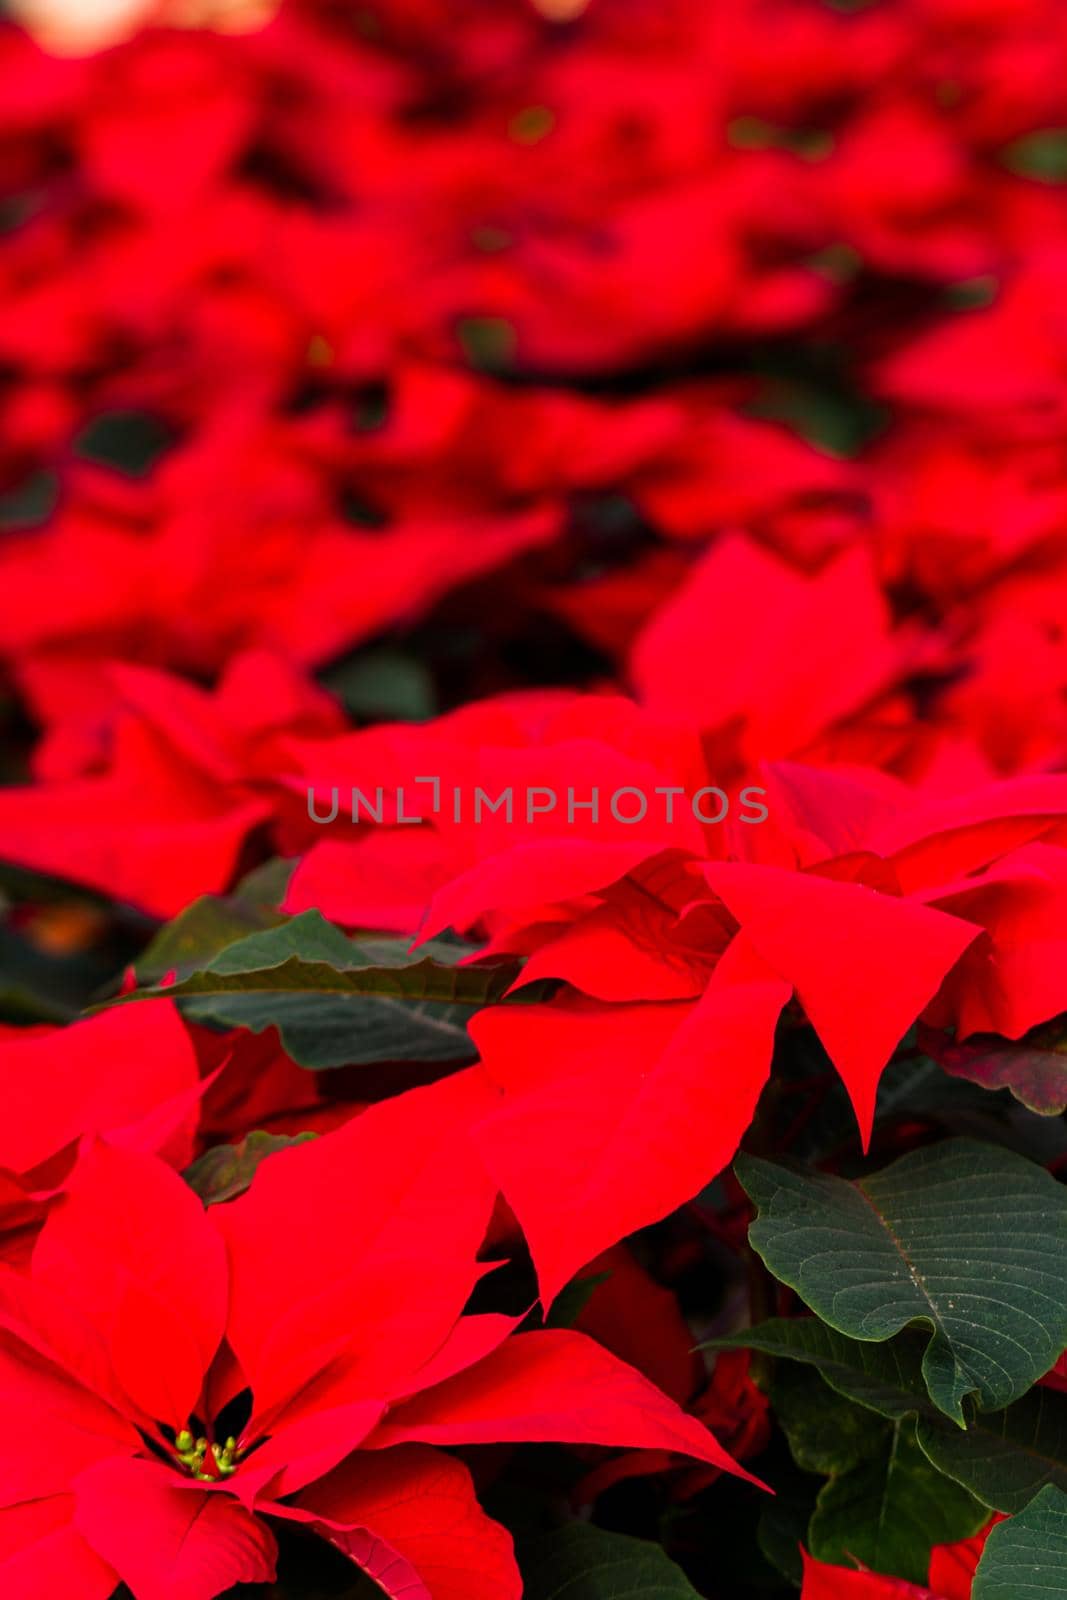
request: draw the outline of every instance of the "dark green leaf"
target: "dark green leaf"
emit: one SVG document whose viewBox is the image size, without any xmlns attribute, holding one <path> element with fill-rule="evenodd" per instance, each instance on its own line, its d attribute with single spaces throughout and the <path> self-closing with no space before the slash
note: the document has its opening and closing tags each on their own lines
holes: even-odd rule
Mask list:
<svg viewBox="0 0 1067 1600">
<path fill-rule="evenodd" d="M 286 919 L 282 913 L 271 911 L 251 900 L 235 895 L 226 897 L 206 895 L 194 901 L 178 916 L 162 928 L 137 960 L 135 970 L 140 985 L 153 985 L 172 972 L 181 980 L 197 971 L 228 947 L 252 934 L 282 924 Z"/>
<path fill-rule="evenodd" d="M 519 969 L 512 961 L 494 961 L 465 966 L 455 964 L 467 947 L 436 940 L 413 961 L 401 939 L 351 939 L 312 910 L 275 926 L 229 943 L 206 961 L 200 961 L 175 984 L 139 990 L 130 1000 L 162 995 L 187 1001 L 186 1012 L 195 1021 L 248 1028 L 256 1033 L 276 1026 L 287 1051 L 298 1063 L 316 1068 L 387 1061 L 456 1061 L 474 1053 L 466 1026 L 475 1010 L 500 999 Z"/>
<path fill-rule="evenodd" d="M 516 333 L 513 325 L 504 318 L 488 317 L 465 317 L 458 322 L 456 333 L 461 350 L 468 364 L 476 371 L 494 373 L 505 372 L 514 365 L 517 345 Z"/>
<path fill-rule="evenodd" d="M 157 418 L 147 412 L 115 410 L 99 413 L 90 419 L 76 436 L 72 446 L 75 456 L 110 467 L 132 477 L 141 478 L 147 475 L 171 441 L 171 431 Z"/>
<path fill-rule="evenodd" d="M 282 905 L 299 859 L 295 857 L 274 857 L 253 869 L 240 879 L 233 891 L 233 898 L 265 910 L 275 910 Z"/>
<path fill-rule="evenodd" d="M 325 679 L 326 686 L 341 699 L 349 713 L 359 720 L 424 721 L 435 715 L 436 705 L 432 675 L 416 656 L 385 647 L 362 652 L 332 670 Z"/>
<path fill-rule="evenodd" d="M 771 1319 L 738 1334 L 709 1342 L 705 1349 L 746 1348 L 815 1367 L 832 1389 L 893 1421 L 914 1412 L 941 1418 L 926 1392 L 921 1369 L 924 1342 L 920 1337 L 908 1334 L 880 1345 L 847 1337 L 814 1317 Z"/>
<path fill-rule="evenodd" d="M 1067 1277 L 1061 1267 L 1067 1242 L 1067 1193 L 1045 1170 L 1005 1149 L 955 1138 L 906 1155 L 881 1172 L 854 1183 L 836 1177 L 796 1173 L 750 1156 L 739 1157 L 737 1173 L 760 1212 L 750 1231 L 750 1241 L 775 1276 L 791 1286 L 828 1325 L 859 1340 L 883 1341 L 913 1323 L 933 1329 L 923 1360 L 923 1373 L 934 1403 L 962 1426 L 964 1398 L 972 1395 L 984 1409 L 999 1409 L 1022 1395 L 1052 1365 L 1067 1344 Z"/>
<path fill-rule="evenodd" d="M 825 1476 L 847 1472 L 869 1457 L 881 1434 L 888 1435 L 891 1423 L 876 1418 L 865 1408 L 846 1398 L 796 1363 L 788 1362 L 777 1367 L 771 1389 L 771 1402 L 776 1419 L 786 1434 L 794 1461 L 803 1471 Z"/>
<path fill-rule="evenodd" d="M 990 1534 L 974 1580 L 971 1600 L 1067 1600 L 1067 1495 L 1050 1486 L 1044 1490 L 1018 1515 L 994 1528 Z"/>
<path fill-rule="evenodd" d="M 209 1150 L 190 1165 L 183 1174 L 185 1180 L 207 1205 L 228 1201 L 247 1190 L 260 1164 L 277 1151 L 307 1142 L 316 1136 L 312 1132 L 291 1137 L 271 1134 L 264 1131 L 256 1131 L 249 1134 L 237 1144 L 217 1146 Z"/>
<path fill-rule="evenodd" d="M 831 1478 L 820 1494 L 809 1528 L 809 1549 L 816 1559 L 841 1565 L 857 1560 L 874 1571 L 894 1575 L 916 1584 L 925 1582 L 932 1546 L 971 1537 L 988 1521 L 988 1509 L 961 1486 L 940 1474 L 917 1443 L 913 1418 L 894 1422 L 876 1453 L 848 1471 Z"/>
<path fill-rule="evenodd" d="M 1019 174 L 1045 182 L 1058 184 L 1067 181 L 1067 129 L 1051 128 L 1031 133 L 1017 140 L 1006 149 L 1003 159 L 1008 167 Z"/>
<path fill-rule="evenodd" d="M 568 1329 L 574 1327 L 596 1290 L 612 1276 L 610 1270 L 574 1279 L 556 1296 L 544 1319 L 544 1327 L 556 1329 Z"/>
<path fill-rule="evenodd" d="M 1040 1487 L 1051 1483 L 1067 1489 L 1067 1395 L 1051 1389 L 1034 1388 L 1004 1411 L 978 1412 L 968 1405 L 967 1430 L 962 1431 L 930 1401 L 922 1376 L 923 1339 L 909 1333 L 880 1345 L 848 1338 L 813 1318 L 772 1320 L 730 1339 L 715 1341 L 712 1348 L 747 1347 L 793 1362 L 804 1362 L 816 1368 L 832 1389 L 894 1421 L 915 1415 L 919 1444 L 938 1470 L 960 1483 L 991 1508 L 1013 1514 L 1026 1505 Z"/>
<path fill-rule="evenodd" d="M 84 1005 L 93 986 L 90 981 L 83 990 L 79 981 L 92 955 L 58 956 L 41 949 L 19 934 L 5 922 L 0 922 L 0 1017 L 22 1024 L 43 1022 L 60 1024 L 72 1021 Z"/>
<path fill-rule="evenodd" d="M 38 527 L 51 517 L 59 500 L 60 482 L 57 472 L 40 469 L 28 474 L 10 487 L 0 491 L 0 532 Z M 0 219 L 0 232 L 6 231 L 2 217 Z"/>
<path fill-rule="evenodd" d="M 1040 1489 L 1050 1484 L 1067 1491 L 1067 1394 L 1037 1387 L 1004 1411 L 974 1414 L 965 1434 L 933 1419 L 921 1419 L 918 1426 L 920 1444 L 939 1469 L 964 1484 L 991 1508 L 1011 1514 L 1021 1511 Z"/>
<path fill-rule="evenodd" d="M 770 1396 L 776 1417 L 787 1437 L 795 1464 L 804 1471 L 829 1476 L 830 1480 L 820 1491 L 805 1542 L 823 1560 L 841 1561 L 851 1554 L 873 1569 L 920 1579 L 925 1577 L 932 1544 L 970 1536 L 988 1520 L 988 1508 L 955 1481 L 941 1476 L 915 1439 L 916 1417 L 903 1413 L 893 1421 L 882 1419 L 790 1361 L 777 1366 Z"/>
<path fill-rule="evenodd" d="M 521 1553 L 524 1582 L 524 1600 L 698 1600 L 697 1592 L 659 1546 L 619 1534 L 605 1532 L 587 1524 L 572 1524 L 532 1542 Z"/>
<path fill-rule="evenodd" d="M 850 1340 L 810 1317 L 794 1322 L 774 1320 L 729 1340 L 714 1341 L 714 1348 L 749 1346 L 789 1360 L 775 1375 L 771 1398 L 799 1467 L 833 1474 L 820 1493 L 809 1531 L 808 1546 L 819 1559 L 848 1565 L 851 1556 L 873 1569 L 924 1582 L 932 1545 L 969 1537 L 988 1521 L 989 1506 L 965 1479 L 940 1465 L 923 1435 L 957 1444 L 962 1452 L 971 1436 L 962 1433 L 931 1404 L 921 1376 L 922 1341 L 907 1337 L 881 1346 Z M 831 1388 L 811 1379 L 805 1387 L 786 1375 L 796 1359 L 814 1365 Z M 971 1441 L 980 1471 L 985 1439 Z"/>
<path fill-rule="evenodd" d="M 801 1586 L 802 1576 L 801 1546 L 806 1543 L 808 1527 L 822 1480 L 814 1475 L 804 1473 L 790 1461 L 784 1471 L 781 1467 L 772 1472 L 760 1465 L 761 1472 L 774 1489 L 774 1497 L 762 1506 L 758 1523 L 758 1545 L 765 1559 L 797 1588 Z"/>
</svg>

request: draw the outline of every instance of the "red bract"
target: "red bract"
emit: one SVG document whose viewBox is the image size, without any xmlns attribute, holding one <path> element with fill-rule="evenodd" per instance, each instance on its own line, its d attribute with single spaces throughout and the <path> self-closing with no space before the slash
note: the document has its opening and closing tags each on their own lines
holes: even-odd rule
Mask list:
<svg viewBox="0 0 1067 1600">
<path fill-rule="evenodd" d="M 250 1129 L 293 1135 L 308 1131 L 325 1132 L 339 1126 L 364 1109 L 367 1096 L 357 1101 L 348 1085 L 341 1086 L 342 1073 L 317 1074 L 297 1065 L 283 1051 L 274 1028 L 258 1035 L 241 1029 L 223 1033 L 193 1026 L 190 1030 L 206 1080 L 198 1130 L 200 1147 L 239 1142 Z"/>
<path fill-rule="evenodd" d="M 276 808 L 270 798 L 288 735 L 335 728 L 341 719 L 333 700 L 280 660 L 261 653 L 235 657 L 214 696 L 169 675 L 113 663 L 107 669 L 108 691 L 117 703 L 101 718 L 86 716 L 61 721 L 37 749 L 42 784 L 0 792 L 0 838 L 6 859 L 83 883 L 163 917 L 175 914 L 197 894 L 225 889 L 234 875 L 245 840 L 256 827 L 270 823 Z M 62 719 L 65 701 L 55 701 L 55 716 Z"/>
<path fill-rule="evenodd" d="M 1065 247 L 1059 242 L 1034 255 L 989 309 L 964 313 L 936 325 L 929 333 L 888 361 L 881 378 L 887 391 L 915 406 L 980 416 L 996 411 L 1013 419 L 1013 430 L 1043 434 L 1062 432 L 1062 376 L 1067 326 L 1048 301 L 1049 288 L 1062 280 Z"/>
<path fill-rule="evenodd" d="M 755 1456 L 766 1446 L 770 1432 L 768 1400 L 750 1380 L 748 1351 L 725 1351 L 717 1356 L 709 1380 L 700 1355 L 693 1350 L 693 1334 L 680 1312 L 676 1298 L 643 1270 L 625 1246 L 617 1246 L 591 1263 L 586 1276 L 599 1281 L 576 1324 L 647 1375 L 721 1437 L 730 1440 L 731 1453 L 742 1460 Z M 661 1471 L 673 1471 L 672 1496 L 682 1501 L 700 1492 L 719 1477 L 719 1468 L 686 1462 L 668 1453 L 639 1452 L 618 1457 L 592 1469 L 577 1490 L 577 1501 L 591 1500 L 621 1481 Z M 642 1307 L 639 1319 L 632 1314 L 636 1305 Z"/>
<path fill-rule="evenodd" d="M 157 1154 L 177 1168 L 191 1159 L 202 1088 L 191 1041 L 173 1006 L 163 1001 L 107 1013 L 62 1028 L 4 1029 L 0 1035 L 0 1088 L 7 1111 L 0 1137 L 0 1233 L 5 1260 L 21 1255 L 30 1245 L 29 1226 L 40 1220 L 73 1164 L 77 1143 L 86 1135 L 103 1135 L 120 1148 Z"/>
<path fill-rule="evenodd" d="M 512 1334 L 509 1318 L 462 1314 L 483 1269 L 476 1258 L 493 1202 L 493 1186 L 464 1143 L 464 1128 L 484 1091 L 470 1076 L 366 1114 L 345 1130 L 272 1158 L 243 1199 L 204 1214 L 197 1198 L 154 1157 L 90 1142 L 35 1247 L 29 1274 L 2 1277 L 6 1429 L 2 1480 L 6 1594 L 75 1581 L 81 1594 L 105 1596 L 120 1578 L 143 1600 L 186 1594 L 207 1600 L 234 1582 L 270 1579 L 276 1546 L 265 1517 L 309 1524 L 392 1590 L 410 1586 L 436 1600 L 519 1595 L 508 1538 L 479 1512 L 465 1468 L 433 1447 L 536 1438 L 672 1449 L 738 1472 L 708 1432 L 634 1371 L 579 1333 Z M 229 1437 L 216 1425 L 244 1408 Z M 30 1420 L 49 1416 L 44 1435 Z"/>
<path fill-rule="evenodd" d="M 738 757 L 747 769 L 757 761 L 799 752 L 833 727 L 880 701 L 902 676 L 909 654 L 914 661 L 916 641 L 893 637 L 888 610 L 869 561 L 859 550 L 844 553 L 813 577 L 804 576 L 741 539 L 718 543 L 679 592 L 661 606 L 635 645 L 630 668 L 641 700 L 659 714 L 682 717 L 710 730 L 737 729 Z"/>
</svg>

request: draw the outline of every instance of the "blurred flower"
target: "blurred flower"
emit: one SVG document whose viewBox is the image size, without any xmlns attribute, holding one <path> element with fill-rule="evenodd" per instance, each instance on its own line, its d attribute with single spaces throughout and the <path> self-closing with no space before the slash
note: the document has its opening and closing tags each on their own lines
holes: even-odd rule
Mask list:
<svg viewBox="0 0 1067 1600">
<path fill-rule="evenodd" d="M 75 55 L 88 54 L 113 46 L 147 25 L 212 28 L 222 31 L 243 31 L 264 25 L 276 11 L 280 0 L 11 0 L 10 11 L 50 52 Z"/>
<path fill-rule="evenodd" d="M 569 22 L 581 16 L 588 8 L 591 0 L 532 0 L 536 10 L 553 22 Z"/>
</svg>

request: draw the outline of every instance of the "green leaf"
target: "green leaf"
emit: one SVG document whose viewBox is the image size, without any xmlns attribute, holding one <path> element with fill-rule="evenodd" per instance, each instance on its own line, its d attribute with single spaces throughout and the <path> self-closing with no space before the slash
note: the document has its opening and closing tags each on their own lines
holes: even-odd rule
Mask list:
<svg viewBox="0 0 1067 1600">
<path fill-rule="evenodd" d="M 811 1316 L 794 1319 L 771 1319 L 733 1335 L 712 1340 L 701 1348 L 712 1349 L 746 1348 L 784 1359 L 809 1364 L 839 1393 L 892 1420 L 921 1411 L 940 1417 L 929 1398 L 921 1375 L 922 1341 L 911 1334 L 880 1345 L 850 1338 Z"/>
<path fill-rule="evenodd" d="M 168 974 L 175 973 L 180 980 L 197 971 L 229 946 L 251 934 L 282 924 L 287 918 L 235 893 L 226 897 L 205 895 L 192 902 L 180 915 L 162 927 L 137 960 L 135 970 L 139 985 L 155 985 Z"/>
<path fill-rule="evenodd" d="M 793 1288 L 829 1326 L 859 1340 L 882 1341 L 915 1323 L 933 1330 L 923 1358 L 923 1374 L 933 1401 L 962 1427 L 964 1399 L 972 1395 L 984 1409 L 1000 1409 L 1019 1397 L 1052 1366 L 1067 1343 L 1067 1277 L 1061 1269 L 1067 1240 L 1067 1194 L 1045 1170 L 1005 1149 L 955 1138 L 906 1155 L 881 1172 L 854 1183 L 833 1176 L 800 1174 L 747 1155 L 739 1158 L 735 1170 L 759 1212 L 749 1239 L 772 1273 Z"/>
<path fill-rule="evenodd" d="M 697 1591 L 658 1545 L 583 1524 L 571 1524 L 528 1544 L 520 1553 L 524 1579 L 524 1600 L 698 1600 Z"/>
<path fill-rule="evenodd" d="M 1036 1387 L 1004 1411 L 974 1414 L 966 1434 L 933 1420 L 919 1421 L 919 1439 L 923 1448 L 938 1468 L 970 1489 L 990 1507 L 1012 1515 L 1022 1510 L 1039 1490 L 1051 1484 L 1067 1492 L 1067 1394 Z"/>
<path fill-rule="evenodd" d="M 424 946 L 419 959 L 411 960 L 404 940 L 351 939 L 312 910 L 275 926 L 229 943 L 169 985 L 144 988 L 125 998 L 127 1002 L 161 995 L 186 1001 L 186 1014 L 196 1021 L 260 1031 L 276 1026 L 286 1050 L 298 1063 L 316 1068 L 387 1061 L 443 1062 L 462 1059 L 474 1054 L 466 1025 L 475 1010 L 500 999 L 517 972 L 517 964 L 508 960 L 456 966 L 468 947 L 439 941 Z"/>
<path fill-rule="evenodd" d="M 972 1600 L 1067 1600 L 1067 1495 L 1050 1486 L 1042 1491 L 1023 1512 L 994 1528 L 990 1534 L 973 1583 Z"/>
<path fill-rule="evenodd" d="M 488 316 L 461 318 L 456 327 L 456 335 L 463 355 L 468 363 L 475 371 L 496 374 L 505 372 L 514 366 L 517 349 L 517 338 L 514 326 L 504 318 Z"/>
<path fill-rule="evenodd" d="M 797 1588 L 801 1587 L 803 1575 L 800 1547 L 806 1543 L 807 1533 L 817 1494 L 822 1485 L 818 1476 L 804 1473 L 791 1460 L 772 1469 L 760 1462 L 761 1473 L 774 1489 L 774 1497 L 763 1504 L 758 1520 L 757 1539 L 760 1550 L 767 1562 Z"/>
<path fill-rule="evenodd" d="M 964 1486 L 990 1508 L 1012 1514 L 1022 1509 L 1039 1489 L 1050 1482 L 1067 1490 L 1067 1395 L 1052 1389 L 1034 1388 L 1005 1410 L 981 1413 L 968 1406 L 967 1429 L 963 1432 L 930 1401 L 922 1375 L 923 1339 L 907 1333 L 890 1342 L 875 1344 L 850 1339 L 812 1317 L 793 1320 L 772 1320 L 728 1339 L 714 1341 L 710 1348 L 748 1347 L 793 1362 L 803 1362 L 815 1367 L 832 1389 L 889 1419 L 917 1418 L 917 1439 L 925 1454 L 940 1471 Z"/>
<path fill-rule="evenodd" d="M 1067 128 L 1049 128 L 1029 134 L 1013 142 L 1003 153 L 1003 161 L 1013 171 L 1027 177 L 1052 184 L 1067 182 Z"/>
<path fill-rule="evenodd" d="M 848 1471 L 832 1477 L 820 1494 L 809 1528 L 809 1550 L 816 1559 L 842 1566 L 856 1560 L 874 1571 L 897 1576 L 919 1585 L 926 1580 L 932 1546 L 972 1537 L 988 1520 L 988 1509 L 961 1486 L 940 1474 L 917 1443 L 914 1419 L 903 1419 L 892 1425 L 878 1452 Z"/>
<path fill-rule="evenodd" d="M 552 1303 L 544 1319 L 544 1327 L 552 1329 L 572 1329 L 598 1288 L 613 1275 L 609 1270 L 574 1279 L 563 1288 Z"/>
<path fill-rule="evenodd" d="M 841 1562 L 851 1555 L 876 1570 L 923 1580 L 933 1544 L 970 1536 L 988 1521 L 988 1508 L 957 1482 L 941 1475 L 916 1440 L 916 1416 L 903 1411 L 892 1422 L 877 1416 L 790 1361 L 777 1366 L 771 1391 L 774 1413 L 788 1440 L 793 1459 L 800 1469 L 831 1478 L 819 1492 L 807 1535 L 808 1546 L 820 1559 Z M 929 1405 L 919 1379 L 919 1391 Z"/>
<path fill-rule="evenodd" d="M 119 409 L 96 413 L 73 439 L 72 449 L 75 456 L 84 460 L 102 464 L 133 478 L 144 478 L 173 441 L 171 431 L 159 418 L 147 412 Z"/>
<path fill-rule="evenodd" d="M 300 858 L 295 857 L 273 857 L 254 868 L 243 876 L 232 891 L 233 897 L 249 905 L 273 911 L 282 905 Z"/>
<path fill-rule="evenodd" d="M 350 715 L 359 720 L 426 721 L 436 713 L 436 701 L 432 676 L 424 664 L 415 656 L 394 648 L 383 647 L 361 652 L 332 670 L 325 679 L 326 686 L 341 699 Z"/>
<path fill-rule="evenodd" d="M 228 1201 L 247 1190 L 260 1164 L 277 1151 L 307 1142 L 317 1136 L 312 1132 L 291 1137 L 271 1134 L 264 1131 L 254 1131 L 236 1144 L 213 1147 L 192 1163 L 183 1174 L 185 1180 L 207 1205 Z"/>
<path fill-rule="evenodd" d="M 918 1435 L 928 1426 L 956 1441 L 967 1438 L 932 1405 L 921 1376 L 922 1342 L 912 1338 L 877 1346 L 846 1338 L 810 1317 L 794 1322 L 774 1320 L 731 1339 L 714 1341 L 712 1348 L 747 1346 L 789 1359 L 774 1374 L 771 1400 L 798 1467 L 831 1476 L 820 1491 L 808 1532 L 808 1549 L 821 1560 L 848 1566 L 851 1557 L 869 1567 L 919 1583 L 925 1581 L 932 1545 L 970 1537 L 988 1521 L 989 1505 L 935 1460 Z M 815 1378 L 797 1379 L 795 1361 L 814 1365 L 830 1387 Z"/>
<path fill-rule="evenodd" d="M 792 1361 L 776 1368 L 770 1393 L 773 1411 L 787 1438 L 794 1461 L 803 1471 L 825 1476 L 847 1472 L 869 1457 L 882 1435 L 888 1435 L 891 1424 L 872 1417 L 869 1411 L 835 1391 Z"/>
</svg>

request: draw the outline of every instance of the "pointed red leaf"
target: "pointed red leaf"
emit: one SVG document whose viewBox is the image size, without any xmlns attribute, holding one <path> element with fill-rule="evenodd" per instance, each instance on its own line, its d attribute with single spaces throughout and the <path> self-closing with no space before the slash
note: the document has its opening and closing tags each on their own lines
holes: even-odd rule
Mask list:
<svg viewBox="0 0 1067 1600">
<path fill-rule="evenodd" d="M 9 1337 L 0 1345 L 0 1402 L 4 1423 L 0 1436 L 0 1507 L 65 1492 L 76 1475 L 100 1461 L 133 1454 L 141 1446 L 138 1434 L 98 1396 L 83 1388 L 54 1365 L 43 1361 L 20 1341 Z"/>
<path fill-rule="evenodd" d="M 484 1514 L 477 1502 L 469 1472 L 461 1462 L 429 1448 L 411 1444 L 373 1456 L 357 1455 L 300 1497 L 298 1505 L 319 1520 L 319 1530 L 367 1572 L 392 1600 L 519 1600 L 522 1586 L 508 1533 Z"/>
<path fill-rule="evenodd" d="M 603 1006 L 581 1001 L 488 1010 L 477 1016 L 471 1029 L 488 1071 L 506 1090 L 506 1105 L 477 1129 L 479 1148 L 523 1227 L 537 1266 L 543 1299 L 548 1303 L 580 1267 L 623 1236 L 658 1219 L 688 1199 L 727 1165 L 750 1121 L 769 1070 L 775 1028 L 790 988 L 737 940 L 698 1003 Z"/>
<path fill-rule="evenodd" d="M 0 1035 L 0 1086 L 5 1112 L 0 1128 L 0 1167 L 16 1172 L 26 1172 L 84 1135 L 129 1127 L 185 1093 L 195 1093 L 199 1083 L 195 1051 L 173 1003 L 161 1000 L 104 1012 L 65 1027 L 4 1032 Z M 189 1159 L 180 1149 L 175 1158 Z"/>
<path fill-rule="evenodd" d="M 898 1042 L 933 997 L 946 974 L 979 933 L 977 926 L 911 901 L 880 894 L 861 885 L 769 866 L 717 863 L 705 868 L 707 879 L 768 965 L 794 986 L 807 1015 L 848 1088 L 865 1142 L 869 1138 L 879 1077 Z"/>
<path fill-rule="evenodd" d="M 443 1445 L 543 1441 L 677 1451 L 758 1483 L 725 1452 L 708 1430 L 640 1374 L 580 1332 L 555 1330 L 518 1335 L 473 1367 L 395 1408 L 370 1442 L 378 1447 L 413 1441 Z"/>
<path fill-rule="evenodd" d="M 55 1600 L 59 1597 L 76 1597 L 80 1600 L 109 1600 L 118 1584 L 117 1573 L 92 1550 L 72 1524 L 74 1497 L 65 1494 L 6 1507 L 0 1511 L 0 1591 L 6 1600 Z"/>
<path fill-rule="evenodd" d="M 222 1338 L 226 1320 L 227 1284 L 225 1253 L 195 1194 L 159 1159 L 97 1143 L 85 1149 L 59 1206 L 50 1214 L 34 1250 L 32 1269 L 35 1280 L 70 1298 L 101 1333 L 111 1350 L 117 1376 L 132 1401 L 151 1417 L 181 1429 L 196 1404 L 207 1368 Z"/>
<path fill-rule="evenodd" d="M 162 1464 L 139 1459 L 106 1461 L 83 1474 L 76 1483 L 76 1526 L 99 1556 L 109 1563 L 140 1600 L 212 1600 L 235 1583 L 272 1581 L 277 1547 L 268 1527 L 226 1494 L 185 1487 L 179 1477 Z"/>
<path fill-rule="evenodd" d="M 476 1259 L 494 1204 L 495 1187 L 468 1142 L 469 1123 L 494 1101 L 482 1075 L 473 1070 L 371 1109 L 337 1132 L 280 1152 L 260 1167 L 249 1191 L 231 1204 L 211 1208 L 211 1218 L 227 1244 L 232 1270 L 229 1338 L 255 1393 L 258 1414 L 273 1410 L 329 1365 L 335 1378 L 303 1401 L 323 1408 L 393 1394 L 445 1341 L 481 1272 Z"/>
</svg>

